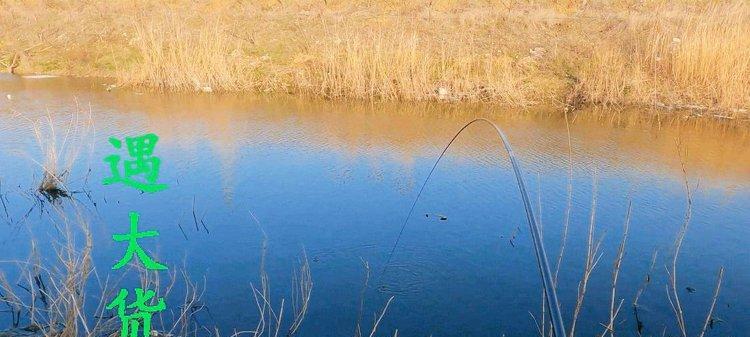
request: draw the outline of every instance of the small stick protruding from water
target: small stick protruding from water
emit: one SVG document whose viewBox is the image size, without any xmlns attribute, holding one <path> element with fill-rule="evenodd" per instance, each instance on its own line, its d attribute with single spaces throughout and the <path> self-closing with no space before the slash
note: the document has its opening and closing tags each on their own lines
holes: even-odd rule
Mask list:
<svg viewBox="0 0 750 337">
<path fill-rule="evenodd" d="M 0 179 L 0 203 L 2 204 L 6 218 L 9 219 L 11 218 L 10 217 L 7 208 L 2 191 L 2 179 Z M 10 224 L 10 219 L 9 221 Z"/>
<path fill-rule="evenodd" d="M 719 270 L 716 285 L 712 299 L 711 305 L 706 317 L 706 319 L 702 329 L 698 337 L 703 337 L 708 327 L 714 325 L 712 324 L 713 318 L 713 314 L 720 291 L 721 286 L 724 272 L 724 267 L 722 266 Z"/>
<path fill-rule="evenodd" d="M 195 210 L 195 196 L 193 196 L 192 203 L 192 214 L 194 221 L 196 231 L 199 231 L 198 219 L 197 218 Z"/>
</svg>

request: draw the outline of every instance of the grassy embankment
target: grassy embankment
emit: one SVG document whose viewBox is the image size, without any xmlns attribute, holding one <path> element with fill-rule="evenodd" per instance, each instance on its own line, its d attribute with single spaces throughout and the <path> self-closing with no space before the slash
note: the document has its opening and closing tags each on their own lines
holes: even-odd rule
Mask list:
<svg viewBox="0 0 750 337">
<path fill-rule="evenodd" d="M 620 0 L 610 1 L 542 0 L 485 2 L 477 0 L 353 1 L 326 0 L 276 1 L 223 1 L 215 2 L 171 1 L 99 2 L 3 0 L 0 7 L 0 63 L 18 73 L 47 73 L 114 77 L 120 85 L 137 85 L 165 90 L 286 92 L 344 98 L 416 101 L 432 100 L 486 102 L 513 106 L 581 104 L 648 105 L 714 109 L 745 117 L 750 106 L 750 6 L 744 1 Z"/>
</svg>

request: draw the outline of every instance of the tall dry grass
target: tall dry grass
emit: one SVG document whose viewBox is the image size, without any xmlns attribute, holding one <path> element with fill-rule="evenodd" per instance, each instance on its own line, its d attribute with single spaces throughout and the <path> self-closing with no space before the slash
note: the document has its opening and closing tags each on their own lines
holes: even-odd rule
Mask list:
<svg viewBox="0 0 750 337">
<path fill-rule="evenodd" d="M 140 58 L 138 64 L 120 75 L 123 82 L 136 83 L 162 89 L 212 91 L 214 87 L 226 90 L 239 90 L 251 88 L 251 79 L 239 74 L 245 74 L 251 69 L 243 55 L 240 43 L 224 34 L 219 18 L 212 18 L 203 23 L 201 30 L 196 31 L 185 25 L 180 18 L 165 12 L 163 15 L 145 19 L 135 24 L 133 45 Z"/>
<path fill-rule="evenodd" d="M 65 120 L 47 111 L 46 115 L 40 118 L 32 120 L 21 113 L 12 109 L 11 110 L 16 119 L 24 124 L 28 124 L 33 131 L 34 137 L 41 153 L 41 158 L 35 158 L 27 153 L 21 152 L 20 154 L 27 157 L 41 169 L 42 176 L 37 190 L 49 200 L 69 196 L 70 190 L 67 185 L 73 166 L 79 158 L 80 153 L 87 145 L 91 146 L 89 138 L 93 131 L 93 122 L 90 111 L 85 114 L 76 101 L 76 110 Z"/>
<path fill-rule="evenodd" d="M 537 65 L 531 58 L 520 62 L 508 55 L 494 54 L 475 55 L 476 51 L 465 48 L 455 48 L 436 50 L 435 41 L 428 41 L 413 33 L 393 33 L 387 35 L 381 32 L 374 34 L 353 34 L 333 43 L 322 46 L 316 52 L 322 57 L 310 57 L 296 74 L 295 90 L 335 98 L 379 99 L 412 101 L 435 100 L 497 101 L 515 105 L 527 105 L 540 102 L 544 93 L 544 86 L 536 84 L 531 72 L 538 72 Z"/>
<path fill-rule="evenodd" d="M 584 102 L 624 105 L 639 104 L 718 109 L 743 114 L 750 105 L 750 5 L 741 0 L 714 1 L 653 0 L 586 1 L 560 0 L 483 2 L 470 0 L 360 1 L 271 1 L 161 2 L 150 0 L 98 3 L 28 1 L 6 0 L 0 13 L 0 62 L 15 71 L 115 77 L 120 84 L 183 91 L 251 91 L 305 93 L 327 97 L 416 101 L 429 100 L 486 102 L 517 106 L 547 103 L 577 105 Z"/>
<path fill-rule="evenodd" d="M 651 13 L 641 14 L 629 13 L 618 20 L 618 25 L 607 27 L 607 33 L 611 37 L 601 41 L 593 50 L 590 62 L 582 64 L 581 79 L 585 93 L 592 101 L 613 104 L 644 104 L 659 102 L 687 105 L 718 106 L 737 109 L 747 106 L 750 95 L 750 5 L 743 1 L 712 3 L 691 11 L 664 4 Z"/>
</svg>

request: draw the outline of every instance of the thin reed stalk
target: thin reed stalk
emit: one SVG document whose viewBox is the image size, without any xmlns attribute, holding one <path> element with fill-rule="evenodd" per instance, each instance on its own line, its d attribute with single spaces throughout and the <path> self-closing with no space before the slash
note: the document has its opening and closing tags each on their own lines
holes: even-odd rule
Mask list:
<svg viewBox="0 0 750 337">
<path fill-rule="evenodd" d="M 669 281 L 666 286 L 667 288 L 667 296 L 675 318 L 677 325 L 682 337 L 687 337 L 688 334 L 683 310 L 678 291 L 677 280 L 677 263 L 682 246 L 692 215 L 692 192 L 689 183 L 687 173 L 681 151 L 681 147 L 678 139 L 676 144 L 682 170 L 686 196 L 686 209 L 683 222 L 675 239 L 674 248 L 671 264 L 671 268 L 666 270 L 668 275 Z"/>
<path fill-rule="evenodd" d="M 251 284 L 253 298 L 259 315 L 255 328 L 249 331 L 236 331 L 230 336 L 237 337 L 247 334 L 254 337 L 260 337 L 265 335 L 269 337 L 277 337 L 281 335 L 284 324 L 284 313 L 286 309 L 286 300 L 282 298 L 278 305 L 274 305 L 271 296 L 269 276 L 266 271 L 267 236 L 259 220 L 250 211 L 250 216 L 261 232 L 263 237 L 259 267 L 260 282 L 258 286 Z M 303 252 L 298 268 L 294 273 L 292 277 L 292 320 L 285 328 L 284 336 L 291 337 L 297 334 L 303 322 L 308 310 L 313 288 L 313 283 L 307 255 Z"/>
<path fill-rule="evenodd" d="M 553 280 L 556 288 L 558 276 L 562 263 L 565 251 L 568 236 L 568 232 L 572 207 L 573 181 L 573 172 L 572 141 L 570 129 L 570 124 L 567 111 L 564 115 L 565 120 L 568 148 L 568 168 L 566 196 L 566 205 L 563 226 L 563 231 L 561 237 L 561 241 L 559 253 L 557 259 Z"/>
<path fill-rule="evenodd" d="M 592 187 L 592 199 L 589 223 L 588 229 L 585 261 L 583 269 L 583 273 L 578 285 L 578 289 L 576 301 L 571 321 L 570 329 L 568 335 L 570 337 L 574 337 L 579 316 L 583 306 L 587 291 L 590 278 L 595 268 L 603 255 L 600 251 L 601 239 L 597 240 L 594 239 L 595 227 L 597 196 L 598 184 L 595 170 Z"/>
<path fill-rule="evenodd" d="M 365 275 L 362 288 L 360 292 L 360 300 L 357 315 L 357 321 L 355 326 L 355 330 L 354 337 L 362 337 L 362 329 L 361 325 L 365 302 L 365 293 L 368 287 L 370 278 L 370 267 L 368 262 L 363 259 L 362 261 L 363 267 L 365 271 Z"/>
<path fill-rule="evenodd" d="M 712 298 L 710 307 L 707 313 L 705 321 L 703 326 L 698 336 L 699 337 L 703 337 L 705 334 L 710 324 L 713 319 L 713 314 L 720 291 L 722 283 L 724 272 L 724 267 L 722 266 L 719 270 L 717 278 L 716 284 Z"/>
<path fill-rule="evenodd" d="M 645 276 L 641 285 L 637 291 L 633 301 L 632 305 L 634 316 L 636 323 L 636 332 L 639 337 L 643 335 L 644 329 L 644 325 L 639 314 L 639 301 L 641 297 L 645 292 L 652 279 L 652 273 L 658 256 L 658 252 L 656 249 L 652 254 L 651 260 L 648 271 Z"/>
<path fill-rule="evenodd" d="M 613 264 L 609 314 L 609 321 L 605 326 L 605 330 L 601 336 L 604 337 L 609 332 L 610 337 L 614 337 L 615 333 L 616 319 L 621 309 L 625 299 L 620 299 L 619 303 L 616 303 L 617 285 L 621 268 L 625 253 L 625 249 L 629 231 L 632 207 L 632 202 L 629 201 L 624 225 L 623 226 L 623 232 L 621 241 L 618 247 L 617 255 Z"/>
<path fill-rule="evenodd" d="M 679 297 L 677 275 L 677 261 L 691 220 L 693 203 L 692 194 L 692 190 L 690 186 L 687 171 L 685 165 L 685 159 L 682 150 L 680 139 L 676 139 L 676 145 L 679 159 L 682 170 L 686 197 L 686 210 L 683 222 L 674 243 L 674 250 L 670 268 L 665 269 L 670 280 L 666 286 L 667 296 L 675 318 L 679 332 L 684 337 L 688 337 L 688 330 L 683 308 L 682 304 Z M 709 309 L 703 325 L 698 336 L 703 337 L 710 323 L 713 318 L 713 314 L 719 294 L 723 278 L 724 270 L 723 266 L 719 268 L 716 284 Z"/>
</svg>

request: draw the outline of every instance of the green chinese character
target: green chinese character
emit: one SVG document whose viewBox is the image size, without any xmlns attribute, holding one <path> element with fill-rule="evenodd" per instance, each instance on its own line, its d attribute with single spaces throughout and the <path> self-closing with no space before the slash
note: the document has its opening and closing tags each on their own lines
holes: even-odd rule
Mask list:
<svg viewBox="0 0 750 337">
<path fill-rule="evenodd" d="M 144 292 L 141 288 L 135 288 L 136 298 L 135 302 L 129 305 L 125 304 L 129 292 L 125 289 L 121 289 L 118 295 L 112 302 L 107 305 L 106 309 L 112 309 L 117 308 L 117 314 L 121 321 L 121 337 L 137 337 L 142 324 L 143 337 L 149 337 L 151 332 L 151 325 L 152 317 L 155 312 L 160 312 L 167 309 L 163 298 L 159 298 L 156 305 L 150 305 L 146 303 L 151 301 L 155 295 L 154 290 L 148 290 Z M 131 314 L 126 314 L 126 309 L 134 309 Z"/>
<path fill-rule="evenodd" d="M 138 239 L 158 236 L 159 235 L 158 231 L 150 231 L 138 232 L 138 226 L 139 214 L 135 212 L 129 212 L 130 222 L 130 233 L 126 234 L 116 234 L 112 235 L 113 240 L 117 242 L 122 242 L 127 241 L 128 245 L 127 250 L 125 255 L 117 264 L 112 267 L 113 270 L 120 269 L 132 260 L 135 254 L 148 270 L 165 270 L 169 268 L 151 259 L 139 245 L 137 242 Z"/>
<path fill-rule="evenodd" d="M 115 183 L 122 183 L 126 185 L 140 190 L 144 192 L 154 192 L 165 190 L 168 186 L 165 184 L 157 184 L 160 165 L 160 158 L 152 156 L 154 148 L 158 140 L 158 136 L 154 134 L 147 134 L 137 137 L 125 137 L 128 155 L 135 160 L 123 160 L 123 171 L 121 174 L 119 165 L 121 157 L 120 155 L 112 155 L 105 157 L 104 161 L 110 164 L 111 176 L 104 179 L 102 184 L 107 185 Z M 111 137 L 108 142 L 117 149 L 122 149 L 122 141 L 116 138 Z M 141 177 L 140 180 L 134 178 Z"/>
</svg>

